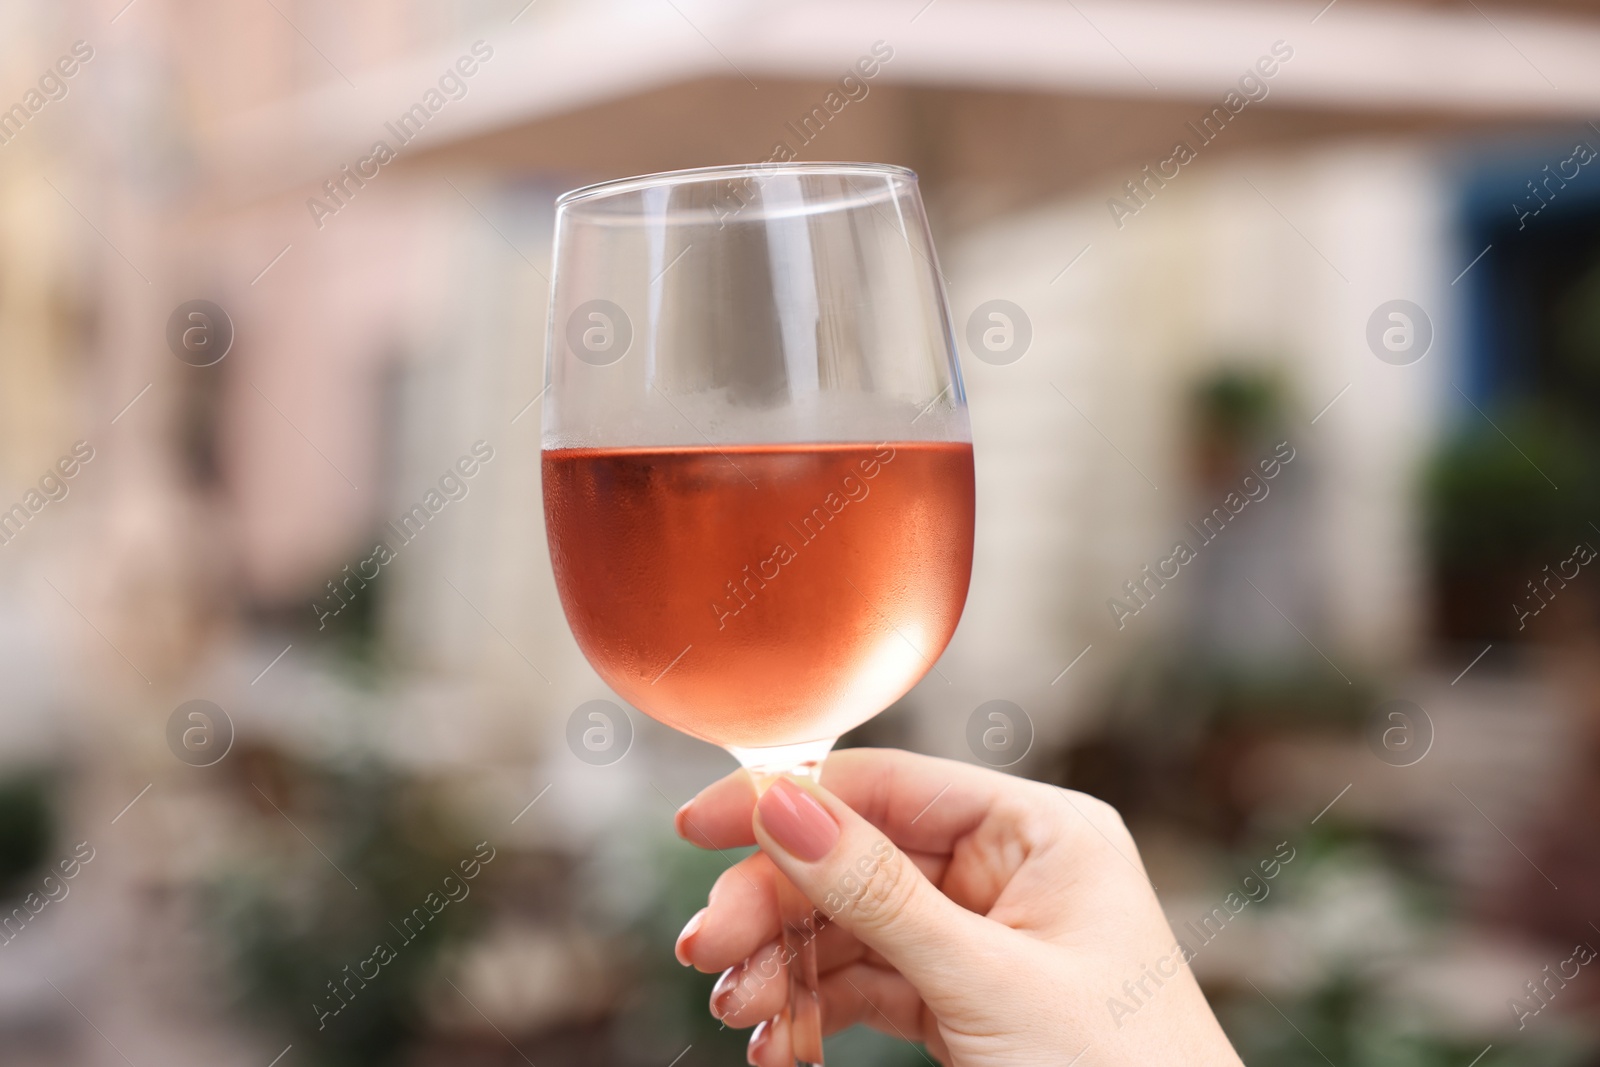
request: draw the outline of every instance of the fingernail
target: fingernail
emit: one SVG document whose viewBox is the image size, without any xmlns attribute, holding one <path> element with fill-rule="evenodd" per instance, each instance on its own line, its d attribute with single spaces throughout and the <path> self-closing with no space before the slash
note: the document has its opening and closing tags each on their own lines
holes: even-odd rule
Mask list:
<svg viewBox="0 0 1600 1067">
<path fill-rule="evenodd" d="M 764 1020 L 754 1030 L 749 1042 L 747 1054 L 747 1063 L 751 1065 L 757 1065 L 759 1055 L 771 1039 L 772 1031 L 771 1020 Z"/>
<path fill-rule="evenodd" d="M 705 920 L 707 912 L 707 908 L 702 908 L 689 920 L 679 935 L 675 944 L 674 953 L 678 961 L 684 966 L 690 966 L 691 962 L 688 956 L 688 945 L 690 941 L 701 928 Z"/>
<path fill-rule="evenodd" d="M 688 838 L 688 813 L 696 799 L 692 798 L 677 809 L 674 819 L 675 831 L 682 838 Z"/>
<path fill-rule="evenodd" d="M 733 1010 L 732 1000 L 737 991 L 737 983 L 739 967 L 737 964 L 723 972 L 713 987 L 710 999 L 710 1010 L 712 1015 L 720 1021 Z"/>
<path fill-rule="evenodd" d="M 807 862 L 819 860 L 831 851 L 840 836 L 840 828 L 822 806 L 806 792 L 786 779 L 780 778 L 767 790 L 758 803 L 762 824 L 779 846 L 797 858 Z"/>
</svg>

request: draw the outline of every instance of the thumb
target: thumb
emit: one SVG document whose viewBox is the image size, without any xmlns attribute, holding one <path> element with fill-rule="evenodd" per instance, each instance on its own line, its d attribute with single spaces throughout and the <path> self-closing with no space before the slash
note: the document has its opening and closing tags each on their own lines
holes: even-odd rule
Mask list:
<svg viewBox="0 0 1600 1067">
<path fill-rule="evenodd" d="M 773 862 L 822 913 L 886 959 L 934 1006 L 935 1001 L 956 998 L 973 987 L 974 969 L 952 963 L 975 964 L 992 954 L 993 924 L 951 901 L 925 877 L 913 861 L 879 830 L 822 787 L 808 784 L 804 789 L 789 778 L 778 778 L 757 802 L 753 828 L 759 844 Z"/>
</svg>

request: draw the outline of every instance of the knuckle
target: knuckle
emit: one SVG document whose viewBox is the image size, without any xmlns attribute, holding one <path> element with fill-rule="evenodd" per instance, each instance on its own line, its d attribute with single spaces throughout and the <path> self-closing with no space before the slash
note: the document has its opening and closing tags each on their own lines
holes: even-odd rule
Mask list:
<svg viewBox="0 0 1600 1067">
<path fill-rule="evenodd" d="M 1097 797 L 1084 793 L 1071 790 L 1063 790 L 1070 802 L 1094 826 L 1106 832 L 1127 833 L 1126 825 L 1120 812 L 1111 804 Z"/>
<path fill-rule="evenodd" d="M 1127 852 L 1135 848 L 1134 838 L 1119 810 L 1105 801 L 1084 793 L 1062 789 L 1062 793 L 1074 813 L 1067 813 L 1067 817 L 1075 826 L 1072 834 L 1090 844 L 1109 845 L 1121 852 Z"/>
<path fill-rule="evenodd" d="M 1129 836 L 1127 825 L 1119 809 L 1109 803 L 1098 798 L 1090 798 L 1098 824 L 1108 832 L 1125 837 Z"/>
<path fill-rule="evenodd" d="M 865 879 L 851 907 L 849 916 L 854 923 L 880 929 L 893 924 L 905 913 L 914 896 L 918 874 L 902 852 L 897 849 L 882 861 L 871 875 Z"/>
</svg>

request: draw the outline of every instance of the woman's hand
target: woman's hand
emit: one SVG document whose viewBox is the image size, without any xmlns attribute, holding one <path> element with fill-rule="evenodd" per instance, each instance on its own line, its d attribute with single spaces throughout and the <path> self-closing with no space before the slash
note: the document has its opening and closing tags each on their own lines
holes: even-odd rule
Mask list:
<svg viewBox="0 0 1600 1067">
<path fill-rule="evenodd" d="M 861 1023 L 925 1045 L 948 1067 L 1014 1067 L 1025 1064 L 1118 1067 L 1241 1065 L 1195 982 L 1159 905 L 1128 832 L 1114 809 L 1091 797 L 964 764 L 896 751 L 856 749 L 836 753 L 824 764 L 823 788 L 804 788 L 783 779 L 758 799 L 743 770 L 712 785 L 678 811 L 678 832 L 700 847 L 723 849 L 759 843 L 762 850 L 725 871 L 678 940 L 678 959 L 705 972 L 726 971 L 713 992 L 712 1012 L 733 1028 L 759 1025 L 750 1042 L 750 1062 L 765 1067 L 794 1063 L 783 1018 L 788 985 L 777 965 L 781 952 L 775 868 L 786 874 L 829 919 L 816 939 L 825 1032 Z"/>
</svg>

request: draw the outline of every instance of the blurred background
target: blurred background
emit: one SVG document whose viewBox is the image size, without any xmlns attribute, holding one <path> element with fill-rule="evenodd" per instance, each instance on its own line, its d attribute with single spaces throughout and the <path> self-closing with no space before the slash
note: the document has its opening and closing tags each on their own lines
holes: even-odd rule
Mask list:
<svg viewBox="0 0 1600 1067">
<path fill-rule="evenodd" d="M 899 162 L 921 173 L 960 339 L 978 460 L 977 558 L 966 615 L 936 673 L 852 738 L 991 765 L 1104 796 L 1125 812 L 1177 933 L 1202 943 L 1193 965 L 1247 1062 L 1341 1066 L 1599 1064 L 1600 830 L 1600 429 L 1600 13 L 1577 0 L 1254 3 L 1199 0 L 607 0 L 110 0 L 64 4 L 16 0 L 0 9 L 0 542 L 0 1061 L 20 1065 L 740 1064 L 744 1042 L 705 1014 L 711 979 L 676 967 L 670 942 L 729 859 L 675 841 L 672 811 L 733 761 L 621 708 L 607 750 L 579 744 L 587 701 L 612 700 L 567 633 L 546 556 L 537 467 L 552 203 L 565 188 L 632 173 L 784 158 Z M 866 1031 L 831 1040 L 830 1063 L 920 1064 L 917 1047 Z M 1288 855 L 1266 891 L 1242 877 Z"/>
</svg>

